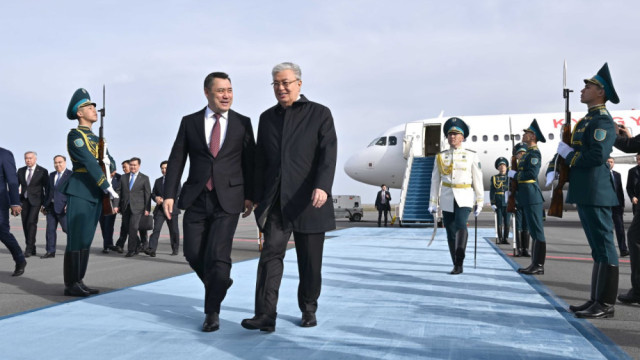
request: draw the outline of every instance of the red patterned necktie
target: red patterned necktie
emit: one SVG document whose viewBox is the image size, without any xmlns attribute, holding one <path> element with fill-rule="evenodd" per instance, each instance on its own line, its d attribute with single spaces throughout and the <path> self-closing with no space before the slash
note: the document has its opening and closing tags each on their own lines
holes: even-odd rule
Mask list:
<svg viewBox="0 0 640 360">
<path fill-rule="evenodd" d="M 220 144 L 220 127 L 219 120 L 221 115 L 217 113 L 214 114 L 215 121 L 211 133 L 209 148 L 214 158 L 218 155 Z M 211 176 L 207 182 L 206 187 L 210 192 L 213 188 L 213 176 Z"/>
</svg>

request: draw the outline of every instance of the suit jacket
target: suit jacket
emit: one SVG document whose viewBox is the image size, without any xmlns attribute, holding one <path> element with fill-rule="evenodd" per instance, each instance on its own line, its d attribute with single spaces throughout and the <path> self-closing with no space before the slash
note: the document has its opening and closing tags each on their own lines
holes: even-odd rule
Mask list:
<svg viewBox="0 0 640 360">
<path fill-rule="evenodd" d="M 140 172 L 139 171 L 135 178 L 131 191 L 129 188 L 129 184 L 131 176 L 131 173 L 121 176 L 121 184 L 119 194 L 120 199 L 119 204 L 120 211 L 124 212 L 127 206 L 130 206 L 131 212 L 139 214 L 145 211 L 150 211 L 150 207 L 151 191 L 149 178 Z"/>
<path fill-rule="evenodd" d="M 164 177 L 160 177 L 156 179 L 152 190 L 151 197 L 154 202 L 156 197 L 159 196 L 164 199 L 164 193 L 165 195 L 163 180 Z M 176 215 L 180 214 L 181 212 L 178 206 L 178 202 L 175 200 L 171 214 Z M 163 212 L 162 206 L 156 205 L 153 212 L 155 217 L 156 212 Z M 181 189 L 180 183 L 178 186 L 177 193 L 179 193 Z"/>
<path fill-rule="evenodd" d="M 253 200 L 253 169 L 255 149 L 255 142 L 250 119 L 232 110 L 229 110 L 227 128 L 224 141 L 215 159 L 206 143 L 210 135 L 205 133 L 205 108 L 197 112 L 183 117 L 169 159 L 165 181 L 165 199 L 177 199 L 179 184 L 187 158 L 189 158 L 189 172 L 187 180 L 183 185 L 177 202 L 180 209 L 188 209 L 203 191 L 209 179 L 213 176 L 214 188 L 220 205 L 225 212 L 236 214 L 244 212 L 244 200 Z"/>
<path fill-rule="evenodd" d="M 48 171 L 44 168 L 37 164 L 33 172 L 29 185 L 27 185 L 26 178 L 27 170 L 27 166 L 18 169 L 17 174 L 21 189 L 20 196 L 20 200 L 23 201 L 28 200 L 31 206 L 41 206 L 48 195 L 49 186 Z M 27 198 L 23 195 L 27 192 Z"/>
<path fill-rule="evenodd" d="M 16 173 L 15 161 L 13 155 L 10 151 L 0 147 L 0 219 L 8 215 L 6 210 L 10 208 L 11 205 L 20 205 L 19 186 L 19 182 Z"/>
<path fill-rule="evenodd" d="M 628 171 L 628 175 L 626 187 L 626 190 L 629 197 L 631 199 L 635 197 L 640 199 L 640 166 L 635 166 Z"/>
<path fill-rule="evenodd" d="M 618 172 L 613 170 L 610 172 L 612 172 L 614 179 L 615 190 L 619 203 L 618 207 L 622 209 L 625 206 L 624 193 L 621 180 L 621 174 Z"/>
<path fill-rule="evenodd" d="M 62 184 L 70 177 L 72 173 L 69 169 L 65 169 L 56 186 L 55 182 L 55 178 L 58 172 L 54 171 L 49 175 L 49 189 L 47 197 L 43 205 L 45 209 L 49 212 L 54 212 L 58 214 L 62 214 L 67 203 L 67 195 L 61 192 Z"/>
<path fill-rule="evenodd" d="M 256 150 L 256 201 L 259 205 L 254 212 L 259 226 L 262 230 L 272 206 L 280 206 L 284 218 L 291 222 L 294 231 L 304 233 L 320 233 L 335 229 L 335 219 L 331 194 L 335 171 L 337 152 L 337 139 L 333 120 L 330 110 L 325 106 L 310 101 L 302 95 L 290 108 L 285 109 L 277 105 L 263 112 L 260 117 Z M 311 194 L 317 187 L 328 194 L 327 202 L 320 208 L 312 207 Z"/>
<path fill-rule="evenodd" d="M 375 204 L 376 209 L 381 210 L 389 210 L 391 209 L 390 204 L 391 197 L 389 191 L 385 191 L 386 200 L 384 205 L 386 206 L 382 207 L 381 208 L 382 202 L 381 203 L 382 194 L 382 190 L 377 193 Z"/>
</svg>

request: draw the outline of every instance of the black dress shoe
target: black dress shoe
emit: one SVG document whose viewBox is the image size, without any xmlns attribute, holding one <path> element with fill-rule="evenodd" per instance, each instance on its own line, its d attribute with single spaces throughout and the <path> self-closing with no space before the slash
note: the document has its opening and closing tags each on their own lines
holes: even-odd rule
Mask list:
<svg viewBox="0 0 640 360">
<path fill-rule="evenodd" d="M 155 251 L 150 249 L 146 249 L 145 251 L 144 249 L 144 253 L 151 257 L 156 257 L 156 253 Z"/>
<path fill-rule="evenodd" d="M 13 276 L 15 277 L 24 274 L 24 272 L 27 262 L 25 261 L 21 263 L 15 265 L 15 269 L 12 275 Z"/>
<path fill-rule="evenodd" d="M 31 253 L 26 251 L 24 253 L 24 257 L 27 258 L 29 258 L 31 255 Z"/>
<path fill-rule="evenodd" d="M 302 313 L 302 318 L 300 326 L 303 327 L 315 327 L 317 324 L 317 320 L 315 314 L 316 313 L 307 312 Z"/>
<path fill-rule="evenodd" d="M 518 272 L 523 274 L 534 275 L 544 275 L 544 266 L 540 265 L 536 265 L 532 264 L 532 265 L 526 268 L 522 268 L 518 269 Z"/>
<path fill-rule="evenodd" d="M 273 318 L 263 314 L 264 315 L 257 315 L 250 319 L 246 319 L 242 320 L 241 325 L 244 329 L 255 330 L 259 329 L 260 331 L 271 332 L 275 332 L 275 318 Z"/>
<path fill-rule="evenodd" d="M 115 251 L 119 253 L 123 253 L 123 251 L 122 247 L 118 246 L 112 246 L 111 245 L 110 250 Z"/>
<path fill-rule="evenodd" d="M 85 291 L 92 295 L 99 294 L 100 291 L 98 289 L 92 288 L 89 287 L 84 284 L 82 280 L 80 280 L 79 282 L 78 280 L 78 285 Z"/>
<path fill-rule="evenodd" d="M 77 282 L 70 285 L 72 286 L 67 286 L 64 291 L 64 295 L 67 296 L 86 297 L 90 295 L 89 291 L 85 291 Z"/>
<path fill-rule="evenodd" d="M 634 294 L 633 289 L 631 289 L 625 294 L 619 294 L 618 296 L 618 300 L 623 303 L 627 304 L 631 304 L 636 303 L 640 304 L 640 296 Z"/>
<path fill-rule="evenodd" d="M 110 249 L 109 248 L 105 248 L 101 251 L 103 252 L 101 253 L 108 254 L 110 253 Z"/>
<path fill-rule="evenodd" d="M 215 331 L 219 329 L 219 314 L 215 312 L 210 314 L 206 314 L 206 317 L 202 327 L 202 331 L 205 332 L 211 332 Z"/>
<path fill-rule="evenodd" d="M 592 306 L 594 302 L 593 300 L 590 300 L 585 303 L 581 305 L 577 306 L 571 305 L 569 306 L 569 310 L 574 313 L 585 310 Z"/>
<path fill-rule="evenodd" d="M 620 252 L 620 257 L 624 257 L 629 256 L 629 251 L 625 250 Z"/>
<path fill-rule="evenodd" d="M 580 318 L 588 318 L 592 319 L 599 318 L 610 318 L 614 316 L 615 309 L 613 305 L 609 306 L 605 304 L 601 304 L 600 302 L 595 301 L 590 307 L 582 311 L 575 312 L 575 317 Z"/>
<path fill-rule="evenodd" d="M 463 273 L 463 267 L 461 266 L 455 265 L 453 269 L 451 270 L 450 274 L 455 275 Z"/>
<path fill-rule="evenodd" d="M 39 258 L 43 259 L 50 258 L 54 258 L 55 256 L 55 252 L 51 253 L 52 252 L 48 252 L 46 253 L 42 256 Z"/>
<path fill-rule="evenodd" d="M 173 250 L 171 254 L 171 256 L 175 256 L 178 255 L 178 250 Z"/>
<path fill-rule="evenodd" d="M 126 257 L 132 257 L 137 254 L 135 253 L 137 252 L 132 251 L 128 251 L 125 256 Z"/>
</svg>

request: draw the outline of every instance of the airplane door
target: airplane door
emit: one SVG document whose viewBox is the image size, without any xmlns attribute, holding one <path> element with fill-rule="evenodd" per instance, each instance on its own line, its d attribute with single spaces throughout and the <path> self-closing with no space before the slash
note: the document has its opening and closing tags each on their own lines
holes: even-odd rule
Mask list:
<svg viewBox="0 0 640 360">
<path fill-rule="evenodd" d="M 426 124 L 424 128 L 424 142 L 425 156 L 434 156 L 442 150 L 440 150 L 441 132 L 441 124 Z"/>
</svg>

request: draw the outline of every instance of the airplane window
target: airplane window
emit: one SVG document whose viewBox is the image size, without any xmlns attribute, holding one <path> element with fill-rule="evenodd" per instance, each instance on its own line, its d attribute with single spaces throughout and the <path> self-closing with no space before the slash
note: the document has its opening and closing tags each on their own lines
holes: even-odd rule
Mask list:
<svg viewBox="0 0 640 360">
<path fill-rule="evenodd" d="M 487 142 L 488 140 L 488 136 L 487 135 L 483 135 L 482 139 L 484 141 L 482 142 Z"/>
<path fill-rule="evenodd" d="M 380 146 L 386 146 L 386 142 L 387 138 L 386 137 L 382 137 L 378 139 L 378 140 L 375 144 L 375 145 Z"/>
<path fill-rule="evenodd" d="M 397 145 L 397 138 L 394 136 L 390 136 L 389 139 L 389 145 L 392 146 Z"/>
<path fill-rule="evenodd" d="M 376 138 L 367 146 L 369 147 L 375 145 L 380 138 Z"/>
<path fill-rule="evenodd" d="M 498 141 L 499 140 L 499 136 L 498 135 L 494 135 L 493 138 L 494 141 Z"/>
<path fill-rule="evenodd" d="M 554 134 L 553 133 L 549 133 L 548 138 L 551 140 L 555 139 L 554 138 Z"/>
<path fill-rule="evenodd" d="M 509 141 L 510 139 L 509 135 L 507 133 L 504 137 L 505 141 Z"/>
<path fill-rule="evenodd" d="M 472 141 L 475 142 L 477 141 L 477 136 L 473 135 L 472 137 Z"/>
<path fill-rule="evenodd" d="M 521 139 L 520 135 L 518 133 L 516 136 L 515 134 L 515 139 L 516 141 L 520 141 Z"/>
</svg>

